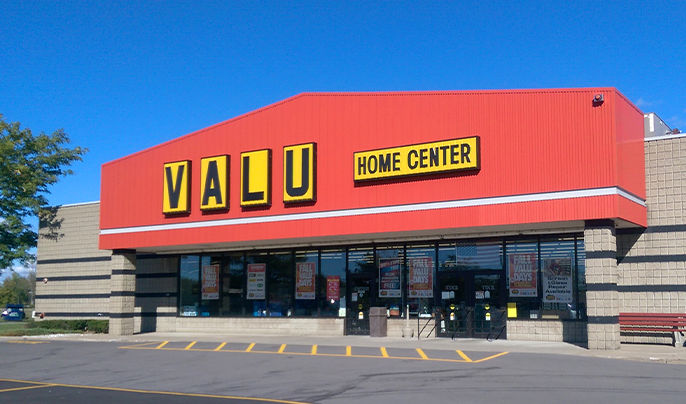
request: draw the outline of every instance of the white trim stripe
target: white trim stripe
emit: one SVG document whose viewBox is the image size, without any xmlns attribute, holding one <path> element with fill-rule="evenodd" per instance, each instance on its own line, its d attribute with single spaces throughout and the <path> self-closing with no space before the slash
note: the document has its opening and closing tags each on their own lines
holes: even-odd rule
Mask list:
<svg viewBox="0 0 686 404">
<path fill-rule="evenodd" d="M 650 141 L 665 140 L 686 137 L 686 133 L 681 133 L 677 134 L 665 135 L 658 136 L 648 137 L 643 140 L 646 142 Z"/>
<path fill-rule="evenodd" d="M 318 212 L 301 213 L 204 221 L 143 226 L 106 229 L 100 231 L 100 235 L 107 235 L 197 228 L 201 228 L 247 224 L 268 223 L 301 220 L 317 219 L 404 212 L 466 207 L 483 206 L 502 204 L 530 202 L 614 195 L 626 198 L 633 202 L 645 207 L 645 201 L 617 187 L 606 187 L 600 188 L 507 196 L 423 203 L 364 208 L 348 209 Z"/>
</svg>

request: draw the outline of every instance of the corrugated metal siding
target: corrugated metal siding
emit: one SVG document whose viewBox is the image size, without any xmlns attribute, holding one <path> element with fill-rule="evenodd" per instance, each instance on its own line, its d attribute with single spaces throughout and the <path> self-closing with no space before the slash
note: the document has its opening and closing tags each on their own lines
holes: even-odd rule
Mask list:
<svg viewBox="0 0 686 404">
<path fill-rule="evenodd" d="M 333 210 L 592 188 L 619 185 L 617 151 L 614 134 L 615 118 L 633 135 L 635 120 L 614 115 L 614 89 L 585 89 L 577 90 L 498 91 L 427 93 L 305 94 L 130 156 L 104 165 L 102 171 L 102 229 L 169 223 Z M 245 229 L 218 229 L 150 235 L 102 236 L 102 248 L 124 248 L 123 241 L 128 240 L 126 247 L 251 239 L 303 237 L 307 236 L 418 229 L 428 226 L 456 227 L 549 221 L 591 219 L 600 214 L 615 217 L 616 204 L 605 205 L 595 199 L 587 203 L 575 203 L 567 207 L 561 200 L 550 204 L 551 212 L 534 210 L 534 205 L 459 209 L 446 217 L 437 211 L 378 217 L 315 220 L 293 226 L 276 225 L 252 225 Z M 353 182 L 353 152 L 469 136 L 481 137 L 481 171 L 477 173 L 423 177 L 358 185 Z M 311 206 L 285 207 L 281 200 L 282 188 L 283 146 L 317 141 L 317 202 Z M 240 151 L 272 148 L 272 205 L 269 209 L 245 211 L 239 207 Z M 221 153 L 231 154 L 229 213 L 202 214 L 199 209 L 200 158 Z M 186 217 L 167 218 L 162 213 L 162 164 L 166 162 L 186 159 L 193 161 L 191 214 Z M 599 91 L 606 93 L 605 105 L 592 107 L 592 95 Z M 632 148 L 630 153 L 620 153 L 628 162 L 637 158 Z"/>
</svg>

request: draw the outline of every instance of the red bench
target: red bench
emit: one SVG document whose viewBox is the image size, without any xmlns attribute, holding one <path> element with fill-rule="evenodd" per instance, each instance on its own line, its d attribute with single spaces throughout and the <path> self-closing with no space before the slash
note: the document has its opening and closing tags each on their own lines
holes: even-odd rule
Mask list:
<svg viewBox="0 0 686 404">
<path fill-rule="evenodd" d="M 634 332 L 663 333 L 671 333 L 673 336 L 673 342 L 676 347 L 684 346 L 684 333 L 686 333 L 686 314 L 682 313 L 620 313 L 619 317 L 620 331 Z"/>
</svg>

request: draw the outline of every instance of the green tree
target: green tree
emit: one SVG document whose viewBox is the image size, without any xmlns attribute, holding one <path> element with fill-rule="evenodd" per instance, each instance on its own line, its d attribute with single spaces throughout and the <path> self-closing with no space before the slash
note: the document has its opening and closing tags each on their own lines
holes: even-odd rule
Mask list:
<svg viewBox="0 0 686 404">
<path fill-rule="evenodd" d="M 87 149 L 78 147 L 70 148 L 68 135 L 61 129 L 49 134 L 42 133 L 35 135 L 27 128 L 21 128 L 19 122 L 6 122 L 0 114 L 0 273 L 15 263 L 27 264 L 35 259 L 32 249 L 36 244 L 38 234 L 28 221 L 33 217 L 37 217 L 42 228 L 47 228 L 46 237 L 53 238 L 59 237 L 59 223 L 56 219 L 54 210 L 47 207 L 47 194 L 49 194 L 49 186 L 57 182 L 60 176 L 71 174 L 69 167 L 72 162 L 81 160 Z"/>
<path fill-rule="evenodd" d="M 12 275 L 5 279 L 0 287 L 0 308 L 4 308 L 8 303 L 29 305 L 31 303 L 32 283 L 30 279 L 21 276 L 14 272 Z"/>
</svg>

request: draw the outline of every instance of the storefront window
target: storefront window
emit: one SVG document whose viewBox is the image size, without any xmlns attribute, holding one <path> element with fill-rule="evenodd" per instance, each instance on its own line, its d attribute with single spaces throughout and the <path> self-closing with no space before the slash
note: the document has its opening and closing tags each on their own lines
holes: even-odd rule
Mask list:
<svg viewBox="0 0 686 404">
<path fill-rule="evenodd" d="M 294 280 L 293 273 L 294 275 L 293 255 L 289 252 L 269 253 L 267 269 L 268 279 L 267 285 L 268 291 L 268 315 L 272 317 L 289 317 L 293 315 Z"/>
<path fill-rule="evenodd" d="M 266 298 L 267 272 L 267 253 L 251 253 L 246 255 L 246 273 L 247 277 L 246 288 L 246 305 L 247 309 L 252 316 L 258 317 L 267 316 Z"/>
<path fill-rule="evenodd" d="M 516 305 L 517 318 L 537 319 L 541 319 L 540 306 L 538 259 L 538 243 L 535 241 L 507 241 L 506 246 L 506 277 L 507 301 Z"/>
<path fill-rule="evenodd" d="M 470 270 L 502 270 L 503 264 L 502 241 L 495 241 L 493 242 L 458 242 L 456 249 L 456 265 L 459 271 Z"/>
<path fill-rule="evenodd" d="M 199 315 L 200 295 L 200 268 L 199 270 L 200 256 L 188 255 L 186 256 L 181 256 L 180 263 L 180 280 L 179 303 L 179 316 L 185 316 L 194 317 Z"/>
<path fill-rule="evenodd" d="M 295 256 L 295 272 L 294 276 L 295 282 L 295 316 L 315 316 L 318 314 L 317 309 L 317 294 L 318 266 L 319 255 L 317 251 L 296 251 Z"/>
<path fill-rule="evenodd" d="M 210 316 L 215 316 L 218 314 L 220 302 L 220 290 L 221 256 L 201 256 L 200 278 L 201 282 L 200 289 L 200 296 L 201 300 L 199 308 L 199 316 L 205 317 Z"/>
<path fill-rule="evenodd" d="M 321 315 L 328 317 L 345 317 L 346 303 L 346 255 L 344 250 L 323 250 L 321 253 L 321 269 L 319 287 L 320 298 L 322 301 Z"/>
<path fill-rule="evenodd" d="M 541 319 L 586 319 L 585 251 L 582 236 L 542 236 L 537 238 L 515 239 L 462 240 L 437 244 L 429 242 L 415 244 L 323 250 L 317 249 L 275 252 L 228 253 L 223 255 L 184 255 L 168 261 L 179 265 L 179 316 L 205 316 L 346 317 L 365 326 L 370 306 L 384 306 L 390 317 L 402 317 L 407 306 L 411 316 L 429 317 L 436 311 L 444 321 L 439 331 L 454 335 L 477 335 L 479 326 L 476 321 L 482 321 L 484 330 L 504 318 Z"/>
<path fill-rule="evenodd" d="M 406 247 L 407 277 L 407 303 L 409 306 L 410 315 L 425 317 L 430 316 L 433 310 L 434 296 L 434 282 L 436 275 L 436 250 L 433 244 L 410 246 Z"/>
<path fill-rule="evenodd" d="M 403 280 L 404 264 L 404 249 L 401 245 L 400 247 L 381 247 L 376 249 L 376 260 L 378 271 L 378 303 L 386 307 L 390 317 L 399 317 L 403 314 L 402 301 Z"/>
<path fill-rule="evenodd" d="M 246 308 L 244 298 L 244 290 L 246 282 L 245 277 L 244 255 L 241 253 L 226 256 L 222 276 L 222 281 L 221 285 L 222 291 L 222 305 L 220 311 L 220 315 L 229 316 L 242 316 L 246 315 Z"/>
<path fill-rule="evenodd" d="M 542 318 L 561 319 L 577 319 L 577 309 L 574 286 L 575 280 L 575 257 L 574 238 L 556 238 L 554 239 L 542 239 L 540 246 L 541 281 Z"/>
</svg>

